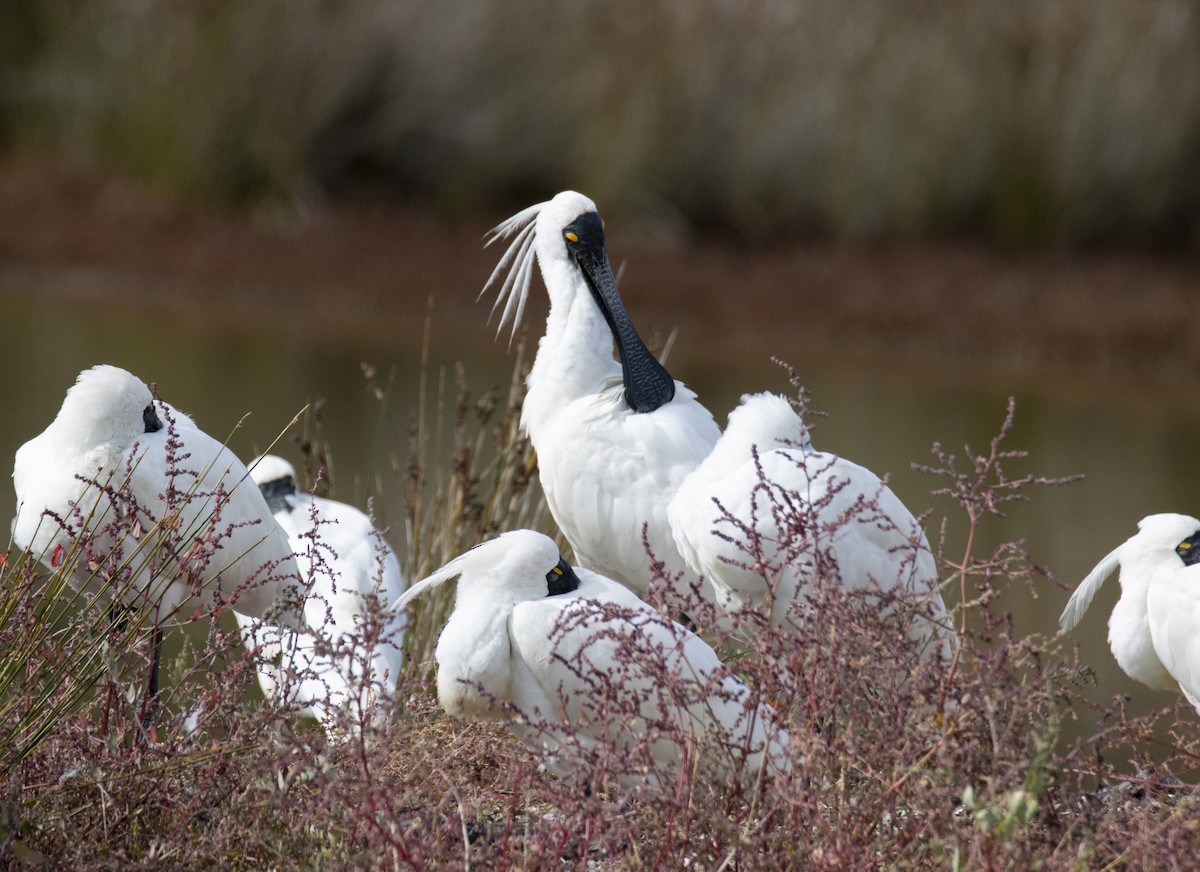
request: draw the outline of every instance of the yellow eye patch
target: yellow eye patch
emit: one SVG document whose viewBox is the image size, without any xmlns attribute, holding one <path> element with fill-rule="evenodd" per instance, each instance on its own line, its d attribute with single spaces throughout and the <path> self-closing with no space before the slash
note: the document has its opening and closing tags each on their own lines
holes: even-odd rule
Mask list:
<svg viewBox="0 0 1200 872">
<path fill-rule="evenodd" d="M 564 235 L 567 240 L 572 243 L 578 243 L 579 239 L 578 235 L 573 232 L 568 231 Z"/>
<path fill-rule="evenodd" d="M 1190 543 L 1185 540 L 1178 545 L 1176 549 L 1188 550 L 1192 547 Z"/>
<path fill-rule="evenodd" d="M 556 565 L 551 571 L 557 575 L 561 576 L 564 574 L 562 569 Z"/>
</svg>

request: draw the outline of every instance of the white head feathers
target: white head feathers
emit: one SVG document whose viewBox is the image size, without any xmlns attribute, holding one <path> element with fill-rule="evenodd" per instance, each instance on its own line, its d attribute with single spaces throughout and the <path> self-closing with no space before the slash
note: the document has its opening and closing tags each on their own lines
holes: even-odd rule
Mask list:
<svg viewBox="0 0 1200 872">
<path fill-rule="evenodd" d="M 249 464 L 251 477 L 257 486 L 267 483 L 277 481 L 290 477 L 295 481 L 296 477 L 295 469 L 292 464 L 280 457 L 268 454 L 260 456 Z"/>
<path fill-rule="evenodd" d="M 154 402 L 150 390 L 140 379 L 123 369 L 109 365 L 99 365 L 80 372 L 75 384 L 70 388 L 52 425 L 60 437 L 70 434 L 71 441 L 85 447 L 110 442 L 124 447 L 132 444 L 146 429 L 144 411 Z"/>
<path fill-rule="evenodd" d="M 1060 626 L 1063 631 L 1070 631 L 1079 623 L 1105 580 L 1118 568 L 1121 555 L 1126 543 L 1123 543 L 1107 555 L 1083 580 L 1072 595 L 1060 618 Z"/>
<path fill-rule="evenodd" d="M 528 598 L 545 596 L 545 575 L 556 565 L 560 558 L 557 546 L 548 536 L 531 530 L 513 530 L 475 546 L 427 577 L 411 585 L 392 606 L 393 611 L 401 611 L 415 598 L 455 577 L 470 575 L 473 582 L 495 579 L 515 594 L 528 594 Z M 524 591 L 522 582 L 527 582 L 530 590 Z"/>
<path fill-rule="evenodd" d="M 503 302 L 504 307 L 497 329 L 497 334 L 511 321 L 510 342 L 521 322 L 529 292 L 534 266 L 539 256 L 546 258 L 556 243 L 562 247 L 562 256 L 566 258 L 566 248 L 556 234 L 582 214 L 597 211 L 593 201 L 575 191 L 563 191 L 548 201 L 530 206 L 493 228 L 486 237 L 485 246 L 502 239 L 513 238 L 479 295 L 480 299 L 506 272 L 492 309 L 493 315 Z"/>
<path fill-rule="evenodd" d="M 1080 584 L 1071 597 L 1060 619 L 1060 626 L 1065 631 L 1071 630 L 1078 624 L 1105 580 L 1127 559 L 1177 560 L 1174 550 L 1182 541 L 1200 530 L 1200 520 L 1190 516 L 1172 513 L 1162 513 L 1144 517 L 1138 524 L 1139 532 L 1108 554 L 1088 575 Z"/>
</svg>

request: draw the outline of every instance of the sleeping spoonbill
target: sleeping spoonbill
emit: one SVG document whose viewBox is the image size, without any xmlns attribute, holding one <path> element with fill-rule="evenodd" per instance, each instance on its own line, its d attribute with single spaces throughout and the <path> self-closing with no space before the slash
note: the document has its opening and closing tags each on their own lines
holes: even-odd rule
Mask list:
<svg viewBox="0 0 1200 872">
<path fill-rule="evenodd" d="M 54 570 L 66 567 L 73 587 L 89 594 L 104 591 L 129 608 L 153 607 L 156 616 L 146 720 L 155 696 L 162 634 L 157 622 L 195 607 L 210 609 L 224 606 L 295 629 L 303 626 L 301 577 L 286 536 L 272 519 L 265 500 L 236 456 L 168 403 L 154 400 L 148 387 L 134 375 L 115 366 L 101 365 L 81 372 L 50 426 L 17 450 L 13 474 L 18 507 L 12 530 L 14 542 Z"/>
<path fill-rule="evenodd" d="M 712 649 L 699 637 L 650 608 L 626 588 L 592 571 L 570 567 L 550 538 L 530 530 L 516 530 L 474 547 L 409 589 L 397 603 L 398 609 L 431 588 L 459 576 L 455 605 L 436 646 L 438 700 L 447 713 L 463 718 L 507 720 L 512 731 L 561 778 L 573 774 L 566 748 L 572 735 L 582 750 L 608 744 L 622 761 L 638 759 L 634 749 L 648 738 L 649 757 L 618 776 L 624 785 L 662 783 L 662 774 L 676 772 L 699 751 L 706 765 L 694 768 L 719 782 L 742 770 L 751 777 L 764 765 L 777 775 L 790 772 L 787 732 L 775 726 L 771 707 L 753 703 L 750 688 L 727 672 Z"/>
<path fill-rule="evenodd" d="M 592 200 L 570 190 L 519 213 L 494 229 L 490 241 L 516 235 L 513 242 L 488 281 L 485 291 L 509 268 L 494 308 L 505 302 L 500 327 L 511 320 L 514 333 L 522 318 L 536 259 L 550 297 L 549 315 L 528 380 L 521 422 L 537 453 L 540 480 L 553 517 L 571 545 L 580 563 L 644 596 L 651 576 L 650 561 L 643 539 L 643 526 L 653 555 L 670 575 L 687 572 L 667 524 L 667 504 L 687 476 L 711 451 L 721 433 L 709 411 L 654 358 L 636 332 L 620 298 L 606 253 L 603 225 Z M 692 576 L 684 576 L 672 593 L 686 597 Z M 620 362 L 612 358 L 614 338 Z"/>
<path fill-rule="evenodd" d="M 935 651 L 948 658 L 954 637 L 939 590 L 936 561 L 916 518 L 882 480 L 872 472 L 837 455 L 814 449 L 802 420 L 785 397 L 764 393 L 746 396 L 730 414 L 727 428 L 709 456 L 687 477 L 668 506 L 668 520 L 680 551 L 694 571 L 704 574 L 727 612 L 748 608 L 768 612 L 776 626 L 789 619 L 793 605 L 802 604 L 805 589 L 818 575 L 846 590 L 883 590 L 906 597 L 915 612 L 909 635 L 925 654 Z"/>
<path fill-rule="evenodd" d="M 1079 623 L 1101 585 L 1119 567 L 1121 595 L 1109 618 L 1108 643 L 1119 666 L 1129 677 L 1153 688 L 1182 693 L 1200 713 L 1200 564 L 1200 519 L 1180 514 L 1154 514 L 1139 521 L 1139 532 L 1108 554 L 1080 584 L 1068 602 L 1059 622 L 1062 629 L 1069 632 Z"/>
<path fill-rule="evenodd" d="M 400 649 L 405 623 L 396 619 L 391 627 L 373 627 L 368 598 L 375 597 L 384 610 L 403 594 L 404 584 L 397 556 L 365 513 L 349 505 L 298 491 L 294 466 L 278 456 L 266 455 L 251 463 L 250 472 L 281 529 L 285 532 L 309 588 L 304 610 L 311 631 L 324 637 L 326 653 L 318 653 L 311 638 L 293 639 L 293 634 L 237 613 L 237 620 L 248 649 L 257 646 L 262 659 L 258 677 L 265 696 L 272 698 L 280 688 L 280 669 L 286 650 L 299 677 L 294 693 L 303 714 L 318 718 L 328 727 L 336 723 L 335 713 L 350 704 L 353 712 L 373 712 L 375 720 L 384 715 L 403 661 Z"/>
<path fill-rule="evenodd" d="M 592 200 L 569 190 L 517 214 L 494 229 L 491 239 L 514 237 L 484 290 L 507 272 L 493 310 L 504 304 L 500 325 L 512 322 L 514 332 L 522 317 L 536 259 L 550 298 L 550 312 L 529 379 L 522 424 L 537 451 L 540 476 L 552 514 L 582 563 L 644 594 L 649 574 L 641 533 L 644 524 L 653 553 L 672 572 L 685 572 L 673 593 L 683 597 L 692 578 L 703 577 L 702 594 L 729 609 L 741 598 L 761 603 L 768 597 L 768 583 L 727 569 L 725 560 L 743 561 L 745 551 L 713 534 L 719 517 L 714 499 L 723 499 L 742 511 L 751 501 L 754 445 L 764 453 L 775 450 L 781 437 L 797 439 L 804 433 L 800 416 L 764 399 L 735 414 L 738 425 L 726 440 L 707 409 L 649 353 L 630 322 L 609 267 L 602 224 Z M 930 595 L 933 615 L 943 614 L 935 564 L 914 517 L 874 474 L 833 455 L 820 454 L 813 469 L 828 467 L 825 486 L 829 491 L 835 472 L 839 504 L 871 505 L 879 523 L 858 520 L 837 538 L 836 557 L 846 557 L 843 583 L 856 588 L 871 583 Z M 772 470 L 786 478 L 778 483 L 794 501 L 806 502 L 808 482 L 782 454 Z M 783 588 L 792 596 L 803 589 L 804 566 L 788 569 L 796 577 Z M 746 517 L 761 539 L 778 532 Z M 759 414 L 758 406 L 771 405 L 772 414 Z M 611 357 L 615 340 L 620 364 Z M 687 498 L 680 495 L 692 475 Z M 720 596 L 712 587 L 723 583 Z"/>
</svg>

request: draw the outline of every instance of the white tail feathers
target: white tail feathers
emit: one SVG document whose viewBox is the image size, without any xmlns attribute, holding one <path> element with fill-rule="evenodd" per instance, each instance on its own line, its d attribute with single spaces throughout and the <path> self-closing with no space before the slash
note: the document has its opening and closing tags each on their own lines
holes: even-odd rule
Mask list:
<svg viewBox="0 0 1200 872">
<path fill-rule="evenodd" d="M 1060 626 L 1063 631 L 1070 631 L 1078 624 L 1089 607 L 1095 595 L 1105 580 L 1117 570 L 1124 543 L 1107 555 L 1085 578 L 1079 585 L 1068 602 L 1060 618 Z"/>
</svg>

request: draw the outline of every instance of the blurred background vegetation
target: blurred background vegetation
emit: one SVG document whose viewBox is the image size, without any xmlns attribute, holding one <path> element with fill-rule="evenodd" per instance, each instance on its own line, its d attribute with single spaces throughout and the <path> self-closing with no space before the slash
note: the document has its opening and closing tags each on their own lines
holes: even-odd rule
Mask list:
<svg viewBox="0 0 1200 872">
<path fill-rule="evenodd" d="M 482 0 L 466 4 L 359 0 L 10 0 L 0 6 L 0 138 L 10 147 L 48 148 L 103 161 L 170 193 L 247 206 L 341 193 L 369 183 L 452 217 L 526 204 L 568 185 L 592 193 L 610 214 L 637 214 L 755 242 L 814 236 L 857 239 L 941 235 L 1054 245 L 1127 242 L 1194 248 L 1200 235 L 1200 7 L 1191 0 L 1042 0 L 927 2 L 805 0 L 624 0 L 587 4 L 534 0 Z"/>
</svg>

